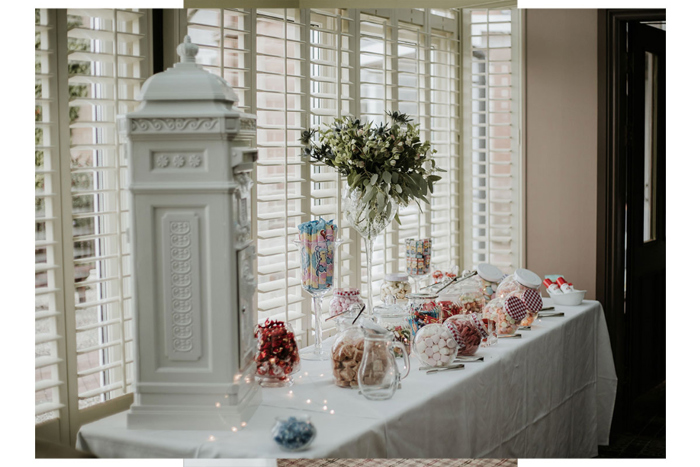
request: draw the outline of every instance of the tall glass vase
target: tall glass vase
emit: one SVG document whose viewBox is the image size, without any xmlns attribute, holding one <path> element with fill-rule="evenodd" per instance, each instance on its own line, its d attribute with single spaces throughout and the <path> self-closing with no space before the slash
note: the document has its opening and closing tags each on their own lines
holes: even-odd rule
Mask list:
<svg viewBox="0 0 700 467">
<path fill-rule="evenodd" d="M 334 274 L 337 266 L 335 260 L 338 247 L 346 240 L 338 238 L 333 241 L 308 241 L 294 240 L 294 244 L 299 248 L 302 273 L 302 287 L 312 298 L 314 321 L 314 346 L 300 351 L 300 358 L 306 360 L 328 360 L 330 356 L 329 352 L 324 351 L 322 347 L 322 309 L 323 297 L 329 293 L 334 287 Z"/>
<path fill-rule="evenodd" d="M 389 224 L 394 218 L 398 209 L 398 205 L 389 199 L 380 210 L 374 197 L 368 200 L 363 199 L 361 190 L 346 187 L 343 196 L 343 213 L 347 221 L 360 235 L 364 240 L 367 268 L 367 282 L 368 286 L 367 305 L 369 316 L 373 316 L 372 267 L 372 259 L 375 239 Z"/>
</svg>

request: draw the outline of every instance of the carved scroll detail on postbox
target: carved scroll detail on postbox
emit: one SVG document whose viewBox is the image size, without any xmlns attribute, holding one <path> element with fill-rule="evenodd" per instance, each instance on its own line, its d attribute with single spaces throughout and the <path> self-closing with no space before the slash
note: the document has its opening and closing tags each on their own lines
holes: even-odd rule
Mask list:
<svg viewBox="0 0 700 467">
<path fill-rule="evenodd" d="M 219 119 L 210 117 L 203 117 L 199 118 L 135 118 L 131 119 L 130 129 L 132 133 L 173 132 L 188 131 L 209 131 L 214 130 L 218 127 Z"/>
<path fill-rule="evenodd" d="M 198 218 L 195 213 L 166 213 L 162 218 L 163 243 L 165 260 L 162 275 L 166 298 L 165 309 L 166 352 L 169 359 L 176 361 L 193 361 L 201 358 L 201 302 L 199 278 L 199 257 Z"/>
<path fill-rule="evenodd" d="M 234 191 L 234 214 L 233 218 L 234 222 L 234 237 L 236 248 L 241 248 L 251 237 L 251 204 L 250 193 L 252 185 L 252 180 L 249 172 L 243 172 L 234 174 L 234 180 L 235 184 Z"/>
<path fill-rule="evenodd" d="M 253 306 L 253 298 L 257 283 L 254 271 L 254 262 L 256 255 L 254 245 L 250 245 L 237 253 L 238 269 L 239 335 L 239 368 L 243 369 L 253 361 L 256 344 L 254 336 L 254 328 L 257 321 L 257 316 L 256 311 Z"/>
</svg>

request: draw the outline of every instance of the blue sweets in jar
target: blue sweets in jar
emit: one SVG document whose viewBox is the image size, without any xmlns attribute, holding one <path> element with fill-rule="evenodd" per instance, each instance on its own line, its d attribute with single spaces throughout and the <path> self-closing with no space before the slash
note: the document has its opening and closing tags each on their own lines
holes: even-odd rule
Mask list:
<svg viewBox="0 0 700 467">
<path fill-rule="evenodd" d="M 310 417 L 306 416 L 290 417 L 288 419 L 276 418 L 276 423 L 272 431 L 273 439 L 282 449 L 290 451 L 299 451 L 307 448 L 316 436 L 316 429 L 310 421 Z"/>
</svg>

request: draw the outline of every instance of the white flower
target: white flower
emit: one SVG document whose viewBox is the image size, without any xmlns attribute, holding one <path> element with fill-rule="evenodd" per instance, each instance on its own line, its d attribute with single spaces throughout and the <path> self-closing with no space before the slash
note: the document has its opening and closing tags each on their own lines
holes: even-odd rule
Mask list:
<svg viewBox="0 0 700 467">
<path fill-rule="evenodd" d="M 395 166 L 396 165 L 396 161 L 395 160 L 391 160 L 390 163 L 391 166 Z"/>
</svg>

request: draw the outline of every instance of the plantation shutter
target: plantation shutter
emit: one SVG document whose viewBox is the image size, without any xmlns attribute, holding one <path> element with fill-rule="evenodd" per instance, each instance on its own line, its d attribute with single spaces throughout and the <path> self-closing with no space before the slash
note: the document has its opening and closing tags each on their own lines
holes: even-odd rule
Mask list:
<svg viewBox="0 0 700 467">
<path fill-rule="evenodd" d="M 465 30 L 469 38 L 468 57 L 471 92 L 468 117 L 470 134 L 469 157 L 471 161 L 471 212 L 468 217 L 471 242 L 471 263 L 490 262 L 508 273 L 519 266 L 521 224 L 520 164 L 518 72 L 520 58 L 517 43 L 518 19 L 515 10 L 482 10 L 478 11 L 465 11 Z"/>
<path fill-rule="evenodd" d="M 377 239 L 373 260 L 373 292 L 376 300 L 385 273 L 406 271 L 405 252 L 405 239 L 431 237 L 433 241 L 432 268 L 444 270 L 460 265 L 460 198 L 459 181 L 460 168 L 459 113 L 460 109 L 458 10 L 427 10 L 382 10 L 362 11 L 360 31 L 360 87 L 362 117 L 379 122 L 386 122 L 385 110 L 397 110 L 407 113 L 420 127 L 422 140 L 429 140 L 438 152 L 434 155 L 437 165 L 449 172 L 440 174 L 443 178 L 435 187 L 430 204 L 414 203 L 399 211 L 401 226 L 394 222 Z"/>
<path fill-rule="evenodd" d="M 354 88 L 356 68 L 355 61 L 355 29 L 357 24 L 356 13 L 345 9 L 314 9 L 301 11 L 308 13 L 309 63 L 309 98 L 308 102 L 309 116 L 306 126 L 318 128 L 325 124 L 331 124 L 335 118 L 351 115 L 357 115 Z M 340 268 L 336 277 L 339 287 L 357 286 L 359 249 L 357 247 L 360 237 L 352 228 L 345 224 L 342 215 L 342 198 L 346 180 L 334 170 L 322 164 L 316 163 L 309 166 L 298 156 L 300 149 L 294 155 L 296 160 L 300 160 L 310 172 L 310 207 L 312 218 L 322 217 L 327 220 L 333 219 L 339 230 L 341 237 L 351 242 L 342 246 L 337 259 Z M 333 331 L 334 321 L 324 321 L 324 337 Z M 324 302 L 324 309 L 327 310 L 330 296 Z"/>
<path fill-rule="evenodd" d="M 58 417 L 69 418 L 71 441 L 80 425 L 110 411 L 128 407 L 129 401 L 119 398 L 132 391 L 133 344 L 128 223 L 127 160 L 118 139 L 116 116 L 136 109 L 136 96 L 150 69 L 148 58 L 147 12 L 134 10 L 90 9 L 38 10 L 38 55 L 37 75 L 37 117 L 43 121 L 37 128 L 37 192 L 42 177 L 44 193 L 37 197 L 36 262 L 44 261 L 37 269 L 37 423 Z M 60 379 L 46 377 L 49 372 L 59 375 Z M 68 412 L 56 412 L 65 406 Z M 53 320 L 39 325 L 46 318 Z"/>
<path fill-rule="evenodd" d="M 311 125 L 332 121 L 334 117 L 352 113 L 352 19 L 345 10 L 254 9 L 223 10 L 193 9 L 188 11 L 188 33 L 201 48 L 196 60 L 207 69 L 227 79 L 239 95 L 242 109 L 258 115 L 257 144 L 259 151 L 256 175 L 254 215 L 256 220 L 254 231 L 258 248 L 258 320 L 281 319 L 291 323 L 304 346 L 310 341 L 312 324 L 310 298 L 301 288 L 299 255 L 293 242 L 297 235 L 297 224 L 319 217 L 335 221 L 346 239 L 353 233 L 347 228 L 342 228 L 339 208 L 341 183 L 338 175 L 328 168 L 301 160 L 300 132 Z M 352 284 L 350 263 L 353 259 L 349 245 L 344 247 L 339 259 L 342 263 L 340 283 Z"/>
<path fill-rule="evenodd" d="M 64 286 L 62 278 L 65 272 L 62 250 L 60 188 L 59 129 L 58 92 L 56 78 L 57 67 L 56 58 L 56 14 L 54 10 L 36 10 L 35 19 L 36 50 L 35 69 L 35 296 L 35 424 L 59 418 L 59 411 L 67 406 L 67 394 L 66 375 Z M 66 414 L 64 409 L 60 414 L 65 418 Z M 62 424 L 63 432 L 68 424 Z"/>
<path fill-rule="evenodd" d="M 144 12 L 130 10 L 68 9 L 68 54 L 70 101 L 70 147 L 73 232 L 73 247 L 76 343 L 79 408 L 85 408 L 130 392 L 133 361 L 132 304 L 128 228 L 127 160 L 119 144 L 115 117 L 136 110 L 136 96 L 145 77 L 146 53 Z"/>
<path fill-rule="evenodd" d="M 343 247 L 341 285 L 360 286 L 367 297 L 366 266 L 359 234 L 341 222 L 343 180 L 328 168 L 302 161 L 298 156 L 300 130 L 349 114 L 379 123 L 386 121 L 385 110 L 401 110 L 421 124 L 421 136 L 433 143 L 437 165 L 447 170 L 427 206 L 412 205 L 400 210 L 401 226 L 393 222 L 375 242 L 373 291 L 376 299 L 384 274 L 405 270 L 405 238 L 433 237 L 433 268 L 470 267 L 481 261 L 490 261 L 507 269 L 516 264 L 519 251 L 519 199 L 516 85 L 510 71 L 518 57 L 508 41 L 518 25 L 511 27 L 510 10 L 480 11 L 448 9 L 363 10 L 323 9 L 256 9 L 248 10 L 188 10 L 188 31 L 202 48 L 198 61 L 229 81 L 240 94 L 243 109 L 258 114 L 260 159 L 256 177 L 256 234 L 260 254 L 258 268 L 258 319 L 273 317 L 288 320 L 305 336 L 311 325 L 309 300 L 299 286 L 298 255 L 293 244 L 297 224 L 317 217 L 334 218 L 351 243 Z M 461 48 L 479 53 L 468 61 L 462 77 Z M 486 24 L 484 45 L 478 42 L 483 34 L 471 24 Z M 466 119 L 462 122 L 463 88 L 471 93 L 464 97 Z M 459 138 L 467 130 L 464 142 Z"/>
</svg>

